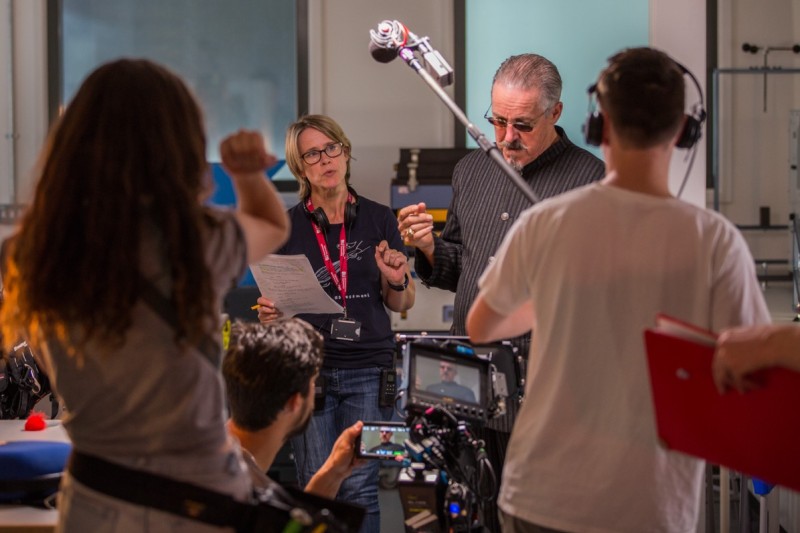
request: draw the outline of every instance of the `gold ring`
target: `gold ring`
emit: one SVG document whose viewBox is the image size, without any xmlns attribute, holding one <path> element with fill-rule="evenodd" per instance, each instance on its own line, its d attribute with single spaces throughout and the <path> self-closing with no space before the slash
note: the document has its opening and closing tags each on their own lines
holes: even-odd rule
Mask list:
<svg viewBox="0 0 800 533">
<path fill-rule="evenodd" d="M 414 231 L 411 227 L 407 228 L 406 233 L 407 237 L 412 238 L 413 238 L 414 232 Z"/>
</svg>

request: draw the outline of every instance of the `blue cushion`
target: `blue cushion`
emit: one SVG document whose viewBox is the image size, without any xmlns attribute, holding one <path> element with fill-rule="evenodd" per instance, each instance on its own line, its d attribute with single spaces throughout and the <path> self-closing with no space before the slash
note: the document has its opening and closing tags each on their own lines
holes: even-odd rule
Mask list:
<svg viewBox="0 0 800 533">
<path fill-rule="evenodd" d="M 71 445 L 67 443 L 47 441 L 12 441 L 0 443 L 0 501 L 15 501 L 36 500 L 53 493 L 57 487 L 59 476 L 64 469 L 71 450 Z"/>
</svg>

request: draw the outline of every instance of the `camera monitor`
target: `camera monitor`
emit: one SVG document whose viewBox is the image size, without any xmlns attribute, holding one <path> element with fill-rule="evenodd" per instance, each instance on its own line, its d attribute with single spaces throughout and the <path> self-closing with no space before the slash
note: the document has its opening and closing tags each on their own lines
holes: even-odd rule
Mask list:
<svg viewBox="0 0 800 533">
<path fill-rule="evenodd" d="M 399 467 L 403 459 L 407 459 L 408 453 L 405 447 L 405 442 L 409 437 L 409 429 L 404 423 L 375 421 L 377 422 L 364 422 L 361 434 L 357 442 L 357 453 L 358 457 L 370 459 L 379 459 L 387 461 L 397 461 Z"/>
<path fill-rule="evenodd" d="M 472 355 L 464 355 L 451 348 L 420 342 L 414 342 L 409 345 L 407 370 L 408 374 L 406 407 L 415 410 L 423 410 L 434 405 L 440 405 L 446 408 L 454 415 L 469 419 L 485 422 L 487 418 L 487 407 L 489 403 L 490 393 L 489 362 Z"/>
</svg>

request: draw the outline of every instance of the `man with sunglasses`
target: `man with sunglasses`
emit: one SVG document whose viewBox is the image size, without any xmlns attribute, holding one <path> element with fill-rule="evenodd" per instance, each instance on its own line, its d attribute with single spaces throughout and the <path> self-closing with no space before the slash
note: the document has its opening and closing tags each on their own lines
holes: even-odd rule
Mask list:
<svg viewBox="0 0 800 533">
<path fill-rule="evenodd" d="M 406 245 L 415 247 L 415 271 L 424 284 L 456 292 L 451 335 L 466 335 L 465 324 L 467 312 L 478 292 L 477 279 L 491 262 L 500 242 L 522 212 L 532 205 L 497 165 L 480 150 L 475 150 L 457 163 L 452 180 L 453 194 L 445 226 L 440 236 L 433 235 L 433 221 L 422 203 L 404 207 L 398 214 L 399 229 Z M 541 200 L 603 178 L 604 163 L 588 152 L 572 144 L 561 127 L 556 126 L 564 106 L 560 100 L 562 84 L 560 74 L 552 62 L 537 54 L 522 54 L 505 59 L 495 74 L 491 92 L 491 107 L 485 116 L 494 128 L 496 142 L 506 160 L 515 167 Z M 501 470 L 507 444 L 518 406 L 515 401 L 508 401 L 508 415 L 490 421 L 483 437 L 486 441 L 488 454 L 497 473 Z M 512 341 L 522 355 L 527 356 L 530 336 L 526 335 Z M 500 530 L 491 509 L 485 520 L 492 531 Z"/>
</svg>

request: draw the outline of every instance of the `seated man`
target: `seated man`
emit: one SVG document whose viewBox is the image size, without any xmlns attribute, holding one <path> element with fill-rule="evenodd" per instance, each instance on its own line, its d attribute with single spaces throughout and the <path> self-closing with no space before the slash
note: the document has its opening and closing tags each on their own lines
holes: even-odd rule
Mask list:
<svg viewBox="0 0 800 533">
<path fill-rule="evenodd" d="M 314 383 L 322 362 L 323 352 L 323 338 L 308 323 L 298 319 L 279 319 L 269 324 L 251 323 L 235 323 L 232 328 L 230 342 L 222 366 L 230 412 L 228 431 L 240 441 L 255 487 L 268 487 L 273 482 L 265 475 L 279 450 L 289 438 L 304 431 L 311 417 L 314 407 Z M 337 440 L 327 460 L 304 488 L 306 492 L 331 499 L 335 497 L 341 483 L 361 461 L 355 459 L 355 443 L 363 424 L 359 421 L 344 431 Z"/>
<path fill-rule="evenodd" d="M 439 370 L 441 382 L 429 385 L 426 389 L 428 392 L 432 392 L 438 395 L 450 397 L 475 403 L 476 399 L 473 391 L 469 388 L 456 382 L 458 371 L 454 364 L 442 360 L 439 364 Z"/>
</svg>

